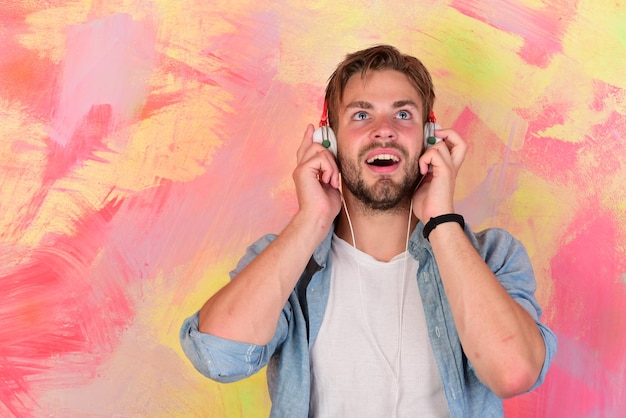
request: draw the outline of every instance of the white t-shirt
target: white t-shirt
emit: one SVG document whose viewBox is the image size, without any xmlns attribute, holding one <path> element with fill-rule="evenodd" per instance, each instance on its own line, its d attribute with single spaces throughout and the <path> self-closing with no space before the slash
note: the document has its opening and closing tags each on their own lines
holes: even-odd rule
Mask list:
<svg viewBox="0 0 626 418">
<path fill-rule="evenodd" d="M 319 334 L 311 350 L 312 378 L 310 417 L 449 417 L 449 412 L 441 380 L 428 337 L 423 309 L 416 278 L 418 263 L 407 253 L 400 254 L 388 262 L 381 262 L 358 250 L 334 235 L 332 243 L 332 267 L 329 299 Z M 397 356 L 400 345 L 401 357 Z"/>
</svg>

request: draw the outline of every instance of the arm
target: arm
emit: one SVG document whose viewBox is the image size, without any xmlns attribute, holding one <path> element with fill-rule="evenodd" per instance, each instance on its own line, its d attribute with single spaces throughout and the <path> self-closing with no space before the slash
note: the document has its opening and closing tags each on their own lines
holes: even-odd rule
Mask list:
<svg viewBox="0 0 626 418">
<path fill-rule="evenodd" d="M 234 279 L 208 300 L 199 312 L 199 331 L 226 339 L 258 345 L 265 345 L 272 339 L 282 309 L 315 249 L 328 233 L 335 217 L 340 209 L 340 197 L 338 189 L 338 170 L 332 154 L 320 145 L 312 142 L 313 128 L 311 124 L 307 129 L 297 154 L 298 164 L 293 174 L 300 209 L 279 236 Z"/>
<path fill-rule="evenodd" d="M 443 283 L 451 308 L 463 349 L 480 380 L 488 386 L 501 398 L 506 398 L 528 391 L 537 381 L 546 356 L 545 343 L 534 318 L 518 303 L 509 294 L 475 249 L 458 224 L 449 223 L 438 226 L 430 235 L 430 240 Z M 532 274 L 532 270 L 528 268 L 525 274 Z"/>
<path fill-rule="evenodd" d="M 464 351 L 481 381 L 491 388 L 495 394 L 504 398 L 528 391 L 536 382 L 546 357 L 544 340 L 533 317 L 510 296 L 489 267 L 478 253 L 458 224 L 446 223 L 438 226 L 431 233 L 429 238 Z M 450 130 L 440 130 L 437 135 L 445 140 L 427 151 L 420 162 L 420 168 L 424 174 L 430 163 L 433 167 L 432 174 L 425 181 L 425 186 L 419 188 L 414 199 L 417 216 L 425 222 L 432 217 L 454 212 L 453 198 L 456 176 L 464 158 L 467 146 L 458 134 Z"/>
</svg>

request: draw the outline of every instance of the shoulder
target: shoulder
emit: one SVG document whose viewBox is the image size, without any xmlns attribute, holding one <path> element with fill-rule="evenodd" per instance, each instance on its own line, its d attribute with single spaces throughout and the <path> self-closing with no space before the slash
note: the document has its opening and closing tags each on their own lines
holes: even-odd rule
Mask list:
<svg viewBox="0 0 626 418">
<path fill-rule="evenodd" d="M 475 232 L 471 230 L 472 229 L 466 225 L 465 232 L 468 237 L 477 248 L 486 248 L 497 247 L 503 245 L 522 245 L 511 233 L 504 229 L 500 228 L 490 228 Z"/>
<path fill-rule="evenodd" d="M 275 234 L 266 234 L 248 246 L 244 254 L 239 261 L 235 269 L 230 272 L 231 279 L 233 278 L 242 270 L 264 250 L 276 239 L 277 235 Z"/>
<path fill-rule="evenodd" d="M 465 234 L 478 250 L 491 251 L 495 249 L 502 249 L 512 247 L 523 247 L 522 243 L 506 230 L 501 228 L 490 228 L 482 230 L 476 232 L 472 231 L 470 227 L 466 225 Z"/>
<path fill-rule="evenodd" d="M 275 240 L 278 234 L 266 234 L 249 245 L 247 251 L 258 255 L 261 252 Z"/>
<path fill-rule="evenodd" d="M 516 265 L 520 268 L 531 268 L 530 260 L 523 244 L 508 231 L 500 228 L 491 228 L 475 232 L 466 226 L 466 235 L 481 256 L 494 272 L 506 265 Z"/>
</svg>

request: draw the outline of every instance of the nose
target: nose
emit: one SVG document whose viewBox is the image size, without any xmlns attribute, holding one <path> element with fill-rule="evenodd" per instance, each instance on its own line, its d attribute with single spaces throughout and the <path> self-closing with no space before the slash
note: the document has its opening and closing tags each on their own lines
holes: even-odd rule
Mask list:
<svg viewBox="0 0 626 418">
<path fill-rule="evenodd" d="M 378 141 L 382 141 L 397 140 L 397 133 L 392 125 L 388 119 L 382 118 L 372 131 L 372 138 Z"/>
</svg>

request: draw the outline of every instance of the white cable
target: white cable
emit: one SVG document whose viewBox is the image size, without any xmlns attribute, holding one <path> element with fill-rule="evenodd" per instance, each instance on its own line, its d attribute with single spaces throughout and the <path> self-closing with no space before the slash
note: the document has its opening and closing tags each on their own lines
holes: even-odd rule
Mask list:
<svg viewBox="0 0 626 418">
<path fill-rule="evenodd" d="M 413 205 L 413 201 L 411 198 L 407 227 L 407 231 L 403 263 L 402 276 L 401 274 L 402 281 L 400 298 L 399 319 L 399 332 L 397 346 L 396 373 L 391 367 L 374 336 L 365 312 L 362 290 L 362 280 L 358 258 L 357 248 L 354 231 L 350 216 L 343 195 L 340 184 L 340 191 L 341 199 L 346 216 L 349 225 L 355 257 L 355 263 L 357 270 L 359 285 L 359 290 L 362 313 L 369 337 L 383 360 L 386 367 L 391 376 L 395 381 L 395 401 L 393 407 L 393 417 L 397 417 L 397 410 L 399 402 L 400 392 L 400 376 L 401 358 L 403 335 L 403 317 L 405 297 L 406 269 L 408 254 L 408 247 L 410 235 L 411 219 Z"/>
</svg>

